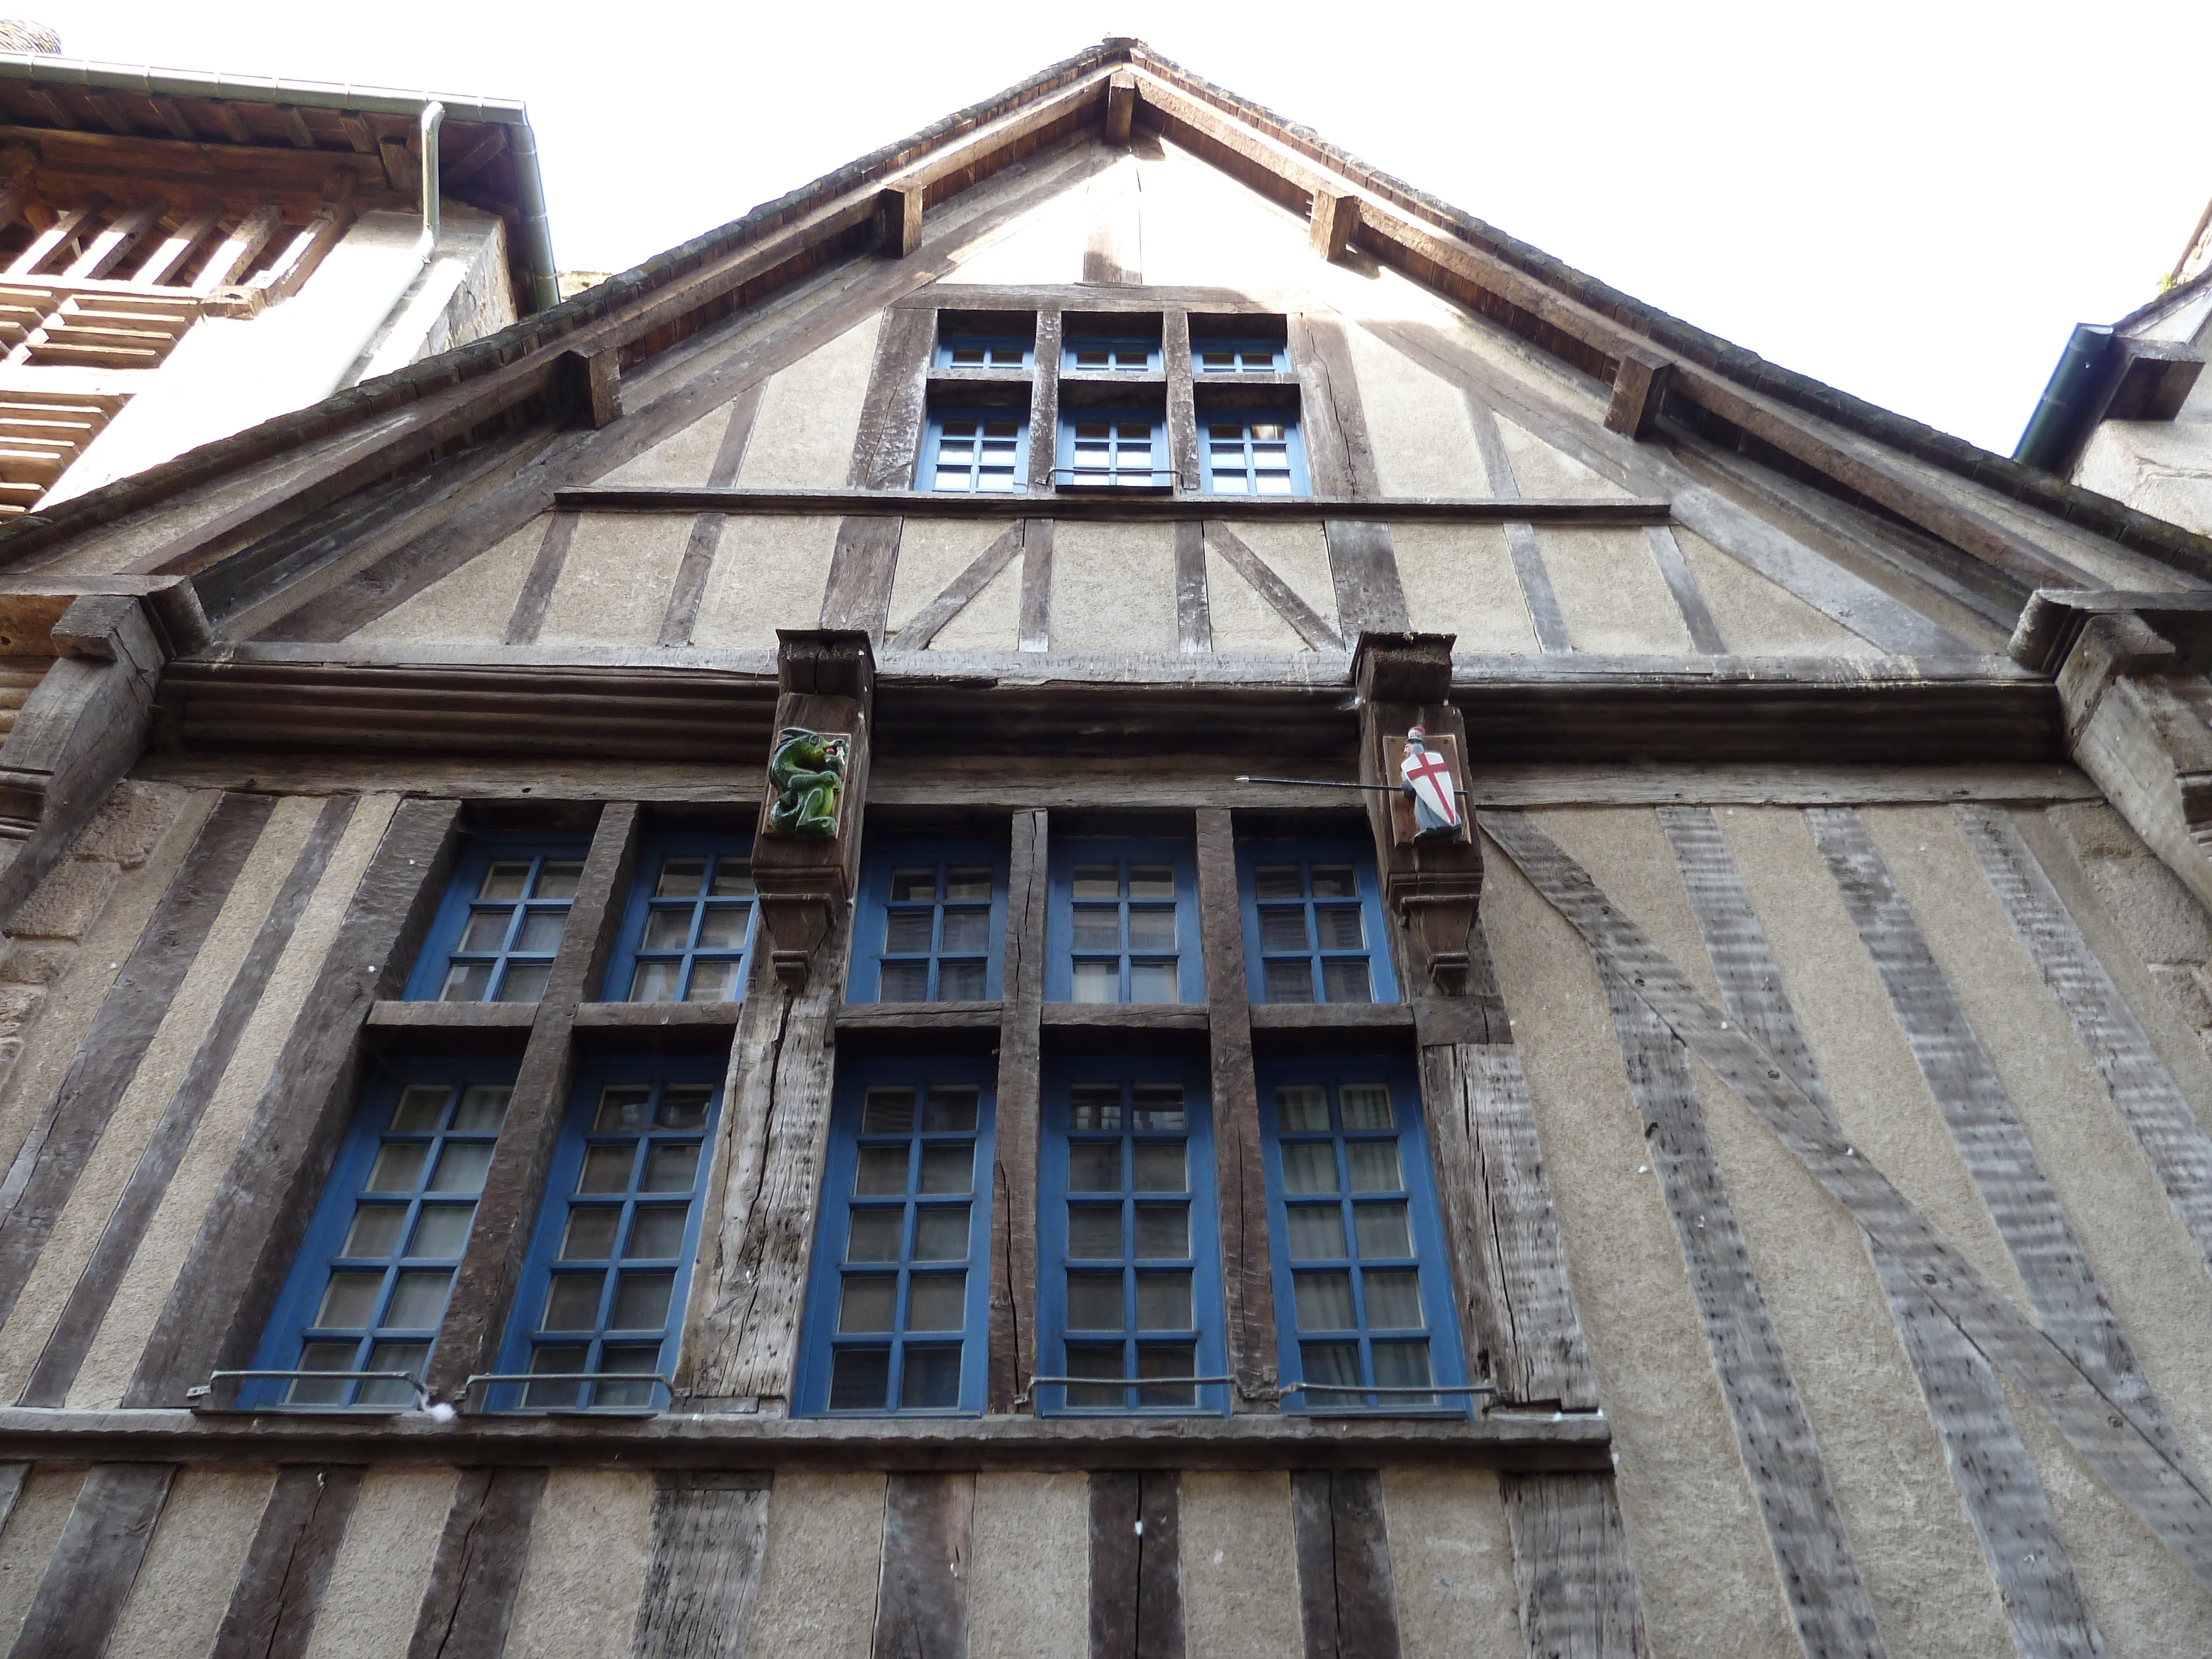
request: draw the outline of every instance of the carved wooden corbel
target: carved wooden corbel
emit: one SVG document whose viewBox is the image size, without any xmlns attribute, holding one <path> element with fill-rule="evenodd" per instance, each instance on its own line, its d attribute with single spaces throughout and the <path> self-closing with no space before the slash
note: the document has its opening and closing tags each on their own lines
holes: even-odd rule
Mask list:
<svg viewBox="0 0 2212 1659">
<path fill-rule="evenodd" d="M 817 950 L 851 899 L 857 883 L 860 817 L 869 763 L 873 665 L 868 635 L 859 630 L 779 630 L 779 694 L 752 866 L 777 983 L 794 990 L 806 982 Z"/>
</svg>

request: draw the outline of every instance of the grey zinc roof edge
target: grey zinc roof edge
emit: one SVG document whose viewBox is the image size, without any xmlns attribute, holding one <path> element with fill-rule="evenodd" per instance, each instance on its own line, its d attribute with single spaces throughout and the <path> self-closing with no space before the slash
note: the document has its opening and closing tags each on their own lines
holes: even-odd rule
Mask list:
<svg viewBox="0 0 2212 1659">
<path fill-rule="evenodd" d="M 509 125 L 527 125 L 527 109 L 522 101 L 482 95 L 191 71 L 27 53 L 0 52 L 0 79 L 153 95 L 215 99 L 388 114 L 415 114 L 433 100 L 443 104 L 450 118 Z"/>
</svg>

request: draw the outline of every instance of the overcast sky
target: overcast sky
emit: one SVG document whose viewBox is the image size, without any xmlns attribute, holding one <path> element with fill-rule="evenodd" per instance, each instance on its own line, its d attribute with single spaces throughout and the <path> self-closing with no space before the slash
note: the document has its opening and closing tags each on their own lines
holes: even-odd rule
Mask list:
<svg viewBox="0 0 2212 1659">
<path fill-rule="evenodd" d="M 1134 34 L 1192 70 L 1316 129 L 1338 145 L 1626 291 L 1787 366 L 2008 453 L 2075 321 L 2110 321 L 2150 298 L 2212 192 L 2212 148 L 2203 141 L 2212 23 L 2209 0 L 2117 0 L 2072 8 L 1936 0 L 1860 0 L 1855 6 L 1706 3 L 1272 3 L 878 4 L 875 0 L 786 0 L 775 5 L 336 3 L 185 8 L 171 0 L 33 0 L 74 57 L 519 97 L 531 105 L 563 267 L 621 270 L 1109 34 Z"/>
</svg>

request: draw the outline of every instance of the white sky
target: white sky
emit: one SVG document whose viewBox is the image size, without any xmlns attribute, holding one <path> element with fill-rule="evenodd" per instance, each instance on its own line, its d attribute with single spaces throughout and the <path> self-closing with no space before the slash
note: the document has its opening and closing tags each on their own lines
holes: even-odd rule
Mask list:
<svg viewBox="0 0 2212 1659">
<path fill-rule="evenodd" d="M 2212 191 L 2203 112 L 2212 60 L 2212 4 L 2204 0 L 2116 0 L 2063 9 L 2031 0 L 1858 0 L 1850 6 L 1603 0 L 1413 5 L 1384 1 L 930 5 L 794 0 L 771 6 L 461 3 L 184 7 L 171 0 L 31 0 L 71 56 L 524 98 L 540 143 L 558 259 L 568 269 L 622 269 L 1000 88 L 1108 33 L 1134 34 L 1189 68 L 1319 131 L 1334 143 L 1638 297 L 1787 366 L 2008 453 L 2074 322 L 2112 320 L 2149 298 Z"/>
</svg>

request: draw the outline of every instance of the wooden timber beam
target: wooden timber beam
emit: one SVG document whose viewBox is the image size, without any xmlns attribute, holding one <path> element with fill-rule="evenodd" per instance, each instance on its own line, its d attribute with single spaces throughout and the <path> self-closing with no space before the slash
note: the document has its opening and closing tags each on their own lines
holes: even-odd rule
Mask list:
<svg viewBox="0 0 2212 1659">
<path fill-rule="evenodd" d="M 1117 71 L 1109 77 L 1103 135 L 1109 144 L 1126 147 L 1131 139 L 1136 97 L 1136 77 L 1133 72 L 1125 70 Z"/>
<path fill-rule="evenodd" d="M 1334 261 L 1342 258 L 1359 223 L 1359 205 L 1358 198 L 1351 193 L 1317 188 L 1313 191 L 1310 220 L 1311 246 L 1315 252 L 1326 260 Z"/>
<path fill-rule="evenodd" d="M 908 184 L 886 188 L 878 194 L 876 212 L 876 238 L 878 249 L 888 257 L 902 259 L 919 251 L 921 242 L 927 186 L 920 184 Z"/>
<path fill-rule="evenodd" d="M 1646 350 L 1631 349 L 1620 357 L 1612 397 L 1603 424 L 1609 429 L 1640 441 L 1652 434 L 1674 371 L 1673 362 Z"/>
</svg>

